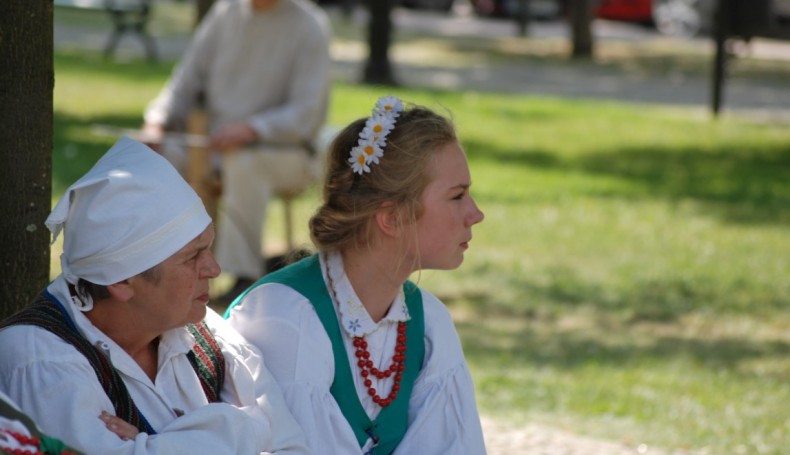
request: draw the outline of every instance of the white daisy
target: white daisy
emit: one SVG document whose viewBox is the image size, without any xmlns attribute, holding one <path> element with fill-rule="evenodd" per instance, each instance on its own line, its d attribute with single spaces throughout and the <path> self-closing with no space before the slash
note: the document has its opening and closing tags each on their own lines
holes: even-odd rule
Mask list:
<svg viewBox="0 0 790 455">
<path fill-rule="evenodd" d="M 369 141 L 376 144 L 382 148 L 386 145 L 386 138 L 387 134 L 383 133 L 375 133 L 371 130 L 365 128 L 359 135 L 360 139 L 359 143 L 361 144 L 363 140 L 364 141 Z"/>
<path fill-rule="evenodd" d="M 396 119 L 401 111 L 402 112 L 404 109 L 403 105 L 400 99 L 395 96 L 387 96 L 379 98 L 377 103 L 376 108 L 379 112 L 385 112 L 389 113 Z"/>
<path fill-rule="evenodd" d="M 370 172 L 370 163 L 377 164 L 384 153 L 384 149 L 387 143 L 387 137 L 394 127 L 399 113 L 404 110 L 403 103 L 396 96 L 386 96 L 379 99 L 371 115 L 366 121 L 365 126 L 359 134 L 358 144 L 351 151 L 348 161 L 354 172 L 361 175 L 365 172 Z"/>
<path fill-rule="evenodd" d="M 358 147 L 362 149 L 366 159 L 367 164 L 374 163 L 379 164 L 379 158 L 383 156 L 383 151 L 381 147 L 378 143 L 373 140 L 369 139 L 360 139 Z"/>
<path fill-rule="evenodd" d="M 391 132 L 394 127 L 395 121 L 392 117 L 379 114 L 375 114 L 368 119 L 362 133 L 360 133 L 360 137 L 364 134 L 369 135 L 379 135 L 386 137 Z"/>
<path fill-rule="evenodd" d="M 352 149 L 350 157 L 348 160 L 352 168 L 353 172 L 357 173 L 361 175 L 365 172 L 370 172 L 370 168 L 368 165 L 366 155 L 364 151 L 361 146 L 357 146 Z"/>
</svg>

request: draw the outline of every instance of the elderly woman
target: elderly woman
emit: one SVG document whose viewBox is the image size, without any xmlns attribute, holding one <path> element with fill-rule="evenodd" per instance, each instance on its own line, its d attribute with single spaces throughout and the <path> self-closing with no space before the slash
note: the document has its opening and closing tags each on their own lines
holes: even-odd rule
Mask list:
<svg viewBox="0 0 790 455">
<path fill-rule="evenodd" d="M 207 308 L 209 281 L 221 272 L 212 254 L 213 226 L 199 198 L 167 160 L 140 143 L 123 138 L 83 177 L 67 190 L 46 222 L 56 237 L 64 229 L 62 272 L 31 305 L 2 323 L 0 335 L 0 386 L 43 430 L 86 454 L 257 454 L 262 452 L 306 454 L 303 435 L 285 405 L 279 388 L 268 373 L 257 349 L 249 345 L 218 315 Z"/>
</svg>

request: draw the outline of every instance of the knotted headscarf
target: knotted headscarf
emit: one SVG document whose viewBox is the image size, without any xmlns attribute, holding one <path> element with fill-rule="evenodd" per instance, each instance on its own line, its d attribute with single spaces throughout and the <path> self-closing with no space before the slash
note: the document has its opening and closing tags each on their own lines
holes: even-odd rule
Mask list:
<svg viewBox="0 0 790 455">
<path fill-rule="evenodd" d="M 89 172 L 68 188 L 45 222 L 53 235 L 53 244 L 62 229 L 64 234 L 61 262 L 62 274 L 69 283 L 76 284 L 79 278 L 101 285 L 110 285 L 139 274 L 162 262 L 201 234 L 211 221 L 200 198 L 166 159 L 146 146 L 124 136 L 99 160 Z M 83 312 L 93 307 L 89 296 L 80 295 Z"/>
</svg>

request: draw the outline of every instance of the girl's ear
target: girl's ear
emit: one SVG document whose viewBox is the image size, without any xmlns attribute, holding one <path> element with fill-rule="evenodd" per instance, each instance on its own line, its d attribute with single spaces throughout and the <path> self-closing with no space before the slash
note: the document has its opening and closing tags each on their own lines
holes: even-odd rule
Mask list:
<svg viewBox="0 0 790 455">
<path fill-rule="evenodd" d="M 396 205 L 392 202 L 388 201 L 381 204 L 375 215 L 375 221 L 378 228 L 385 236 L 394 237 L 399 237 L 401 230 L 401 224 L 399 214 Z"/>
<path fill-rule="evenodd" d="M 129 301 L 134 295 L 134 290 L 130 283 L 128 279 L 117 283 L 113 284 L 107 286 L 107 289 L 113 299 L 120 301 L 125 302 Z"/>
</svg>

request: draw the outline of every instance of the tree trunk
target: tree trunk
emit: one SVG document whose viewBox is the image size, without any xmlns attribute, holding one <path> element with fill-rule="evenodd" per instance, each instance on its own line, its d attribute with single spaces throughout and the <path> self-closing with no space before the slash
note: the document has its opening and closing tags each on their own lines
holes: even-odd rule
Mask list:
<svg viewBox="0 0 790 455">
<path fill-rule="evenodd" d="M 570 0 L 569 17 L 572 35 L 572 57 L 577 58 L 591 58 L 594 53 L 594 43 L 592 31 L 593 12 L 594 0 Z"/>
<path fill-rule="evenodd" d="M 195 29 L 199 25 L 203 18 L 209 10 L 213 4 L 215 0 L 195 0 L 195 4 L 196 8 L 195 13 Z"/>
<path fill-rule="evenodd" d="M 370 14 L 368 31 L 369 47 L 369 56 L 364 73 L 363 82 L 370 84 L 396 85 L 388 53 L 391 41 L 392 24 L 391 15 L 393 0 L 368 0 L 368 6 Z"/>
<path fill-rule="evenodd" d="M 54 81 L 53 58 L 53 0 L 0 0 L 0 110 L 0 159 L 3 169 L 0 185 L 0 272 L 4 282 L 0 289 L 0 319 L 3 319 L 32 300 L 49 282 L 49 234 L 44 224 L 51 207 L 51 170 L 53 143 L 53 93 Z"/>
</svg>

